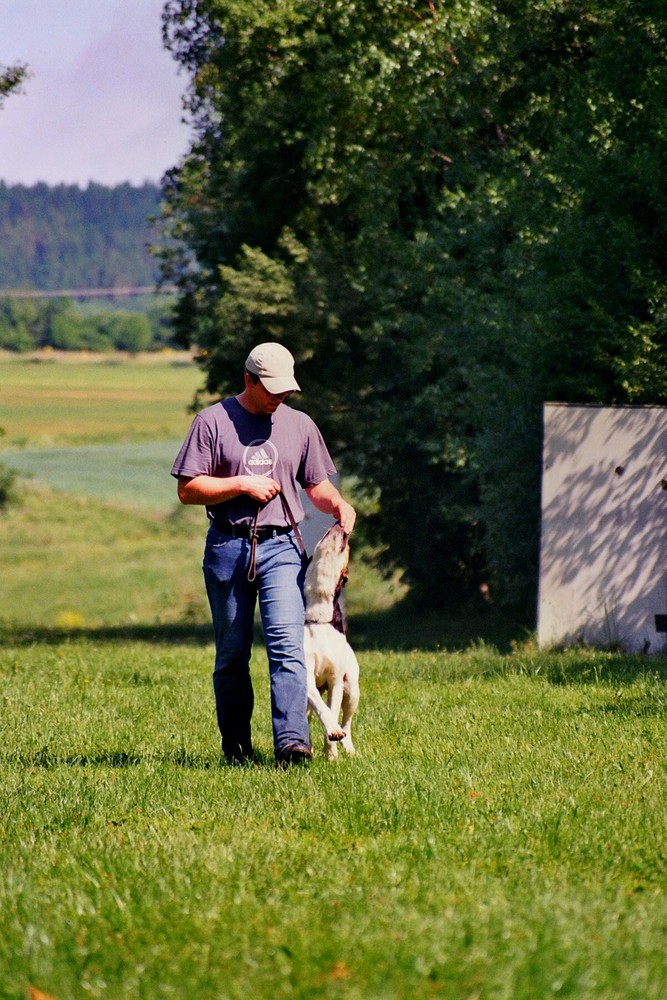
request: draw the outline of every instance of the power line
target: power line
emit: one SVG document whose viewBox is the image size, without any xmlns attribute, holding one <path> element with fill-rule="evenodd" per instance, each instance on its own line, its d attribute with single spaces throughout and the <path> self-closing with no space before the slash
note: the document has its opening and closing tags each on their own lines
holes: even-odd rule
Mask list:
<svg viewBox="0 0 667 1000">
<path fill-rule="evenodd" d="M 157 288 L 153 286 L 125 286 L 111 288 L 83 289 L 41 290 L 0 289 L 0 298 L 25 299 L 60 298 L 103 298 L 126 297 L 160 294 L 176 294 L 178 289 L 174 286 L 164 286 Z"/>
</svg>

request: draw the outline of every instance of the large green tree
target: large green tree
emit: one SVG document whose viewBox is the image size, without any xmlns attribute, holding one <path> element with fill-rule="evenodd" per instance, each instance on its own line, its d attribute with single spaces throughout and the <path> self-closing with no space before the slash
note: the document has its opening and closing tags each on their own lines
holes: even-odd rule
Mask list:
<svg viewBox="0 0 667 1000">
<path fill-rule="evenodd" d="M 508 597 L 532 593 L 536 569 L 541 401 L 547 398 L 603 402 L 665 400 L 664 257 L 665 23 L 650 4 L 628 0 L 595 3 L 572 0 L 364 0 L 272 0 L 168 0 L 164 17 L 165 42 L 191 78 L 188 100 L 194 135 L 191 152 L 165 179 L 165 228 L 177 241 L 164 260 L 166 274 L 180 285 L 179 330 L 182 341 L 199 345 L 210 391 L 235 390 L 246 351 L 259 339 L 282 339 L 297 355 L 306 405 L 322 424 L 345 468 L 379 497 L 374 528 L 421 598 L 440 605 L 471 593 L 490 572 Z"/>
</svg>

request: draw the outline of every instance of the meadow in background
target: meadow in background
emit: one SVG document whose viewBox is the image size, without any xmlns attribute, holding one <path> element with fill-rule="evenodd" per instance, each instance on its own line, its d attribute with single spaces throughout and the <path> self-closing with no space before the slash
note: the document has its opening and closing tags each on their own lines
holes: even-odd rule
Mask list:
<svg viewBox="0 0 667 1000">
<path fill-rule="evenodd" d="M 177 507 L 169 470 L 174 448 L 190 422 L 185 408 L 201 377 L 195 368 L 157 359 L 104 363 L 0 363 L 1 463 L 24 462 L 19 502 L 0 515 L 1 601 L 0 807 L 5 819 L 0 851 L 0 998 L 22 1000 L 36 989 L 58 1000 L 69 998 L 381 998 L 663 998 L 667 991 L 665 657 L 643 658 L 590 650 L 540 653 L 525 630 L 492 609 L 458 618 L 424 617 L 403 602 L 400 581 L 387 582 L 356 554 L 347 595 L 351 638 L 361 663 L 362 697 L 356 721 L 357 757 L 329 765 L 318 752 L 310 771 L 273 769 L 265 655 L 258 645 L 251 667 L 257 680 L 256 739 L 261 762 L 241 769 L 221 766 L 210 681 L 213 648 L 200 571 L 204 512 Z"/>
</svg>

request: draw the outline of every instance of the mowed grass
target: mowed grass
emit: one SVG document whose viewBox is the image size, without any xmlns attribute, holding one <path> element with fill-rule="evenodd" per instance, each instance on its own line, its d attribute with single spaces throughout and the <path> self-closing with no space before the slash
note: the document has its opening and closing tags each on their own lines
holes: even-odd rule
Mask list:
<svg viewBox="0 0 667 1000">
<path fill-rule="evenodd" d="M 272 765 L 265 663 L 258 652 L 253 665 L 257 698 L 255 737 L 261 762 L 241 769 L 221 767 L 214 730 L 207 647 L 158 637 L 152 642 L 84 638 L 38 645 L 9 644 L 4 656 L 0 802 L 5 816 L 0 861 L 0 996 L 23 1000 L 31 985 L 55 997 L 333 998 L 488 997 L 663 998 L 667 987 L 665 880 L 665 677 L 634 674 L 635 663 L 581 653 L 551 658 L 524 653 L 504 658 L 488 650 L 460 654 L 368 652 L 362 655 L 363 697 L 356 732 L 359 755 L 330 766 L 318 755 L 310 771 L 277 772 Z"/>
<path fill-rule="evenodd" d="M 0 997 L 21 1000 L 37 989 L 54 998 L 355 998 L 453 997 L 458 998 L 663 998 L 667 993 L 666 662 L 583 650 L 546 654 L 524 641 L 504 656 L 479 639 L 455 652 L 420 645 L 420 619 L 403 611 L 404 650 L 355 635 L 354 571 L 349 586 L 350 634 L 362 664 L 362 700 L 356 722 L 357 758 L 326 764 L 313 726 L 316 758 L 310 771 L 277 772 L 273 765 L 266 661 L 259 643 L 254 657 L 256 765 L 238 769 L 221 766 L 211 691 L 212 644 L 199 576 L 202 527 L 189 512 L 163 520 L 38 490 L 0 520 L 0 559 L 13 569 L 3 579 L 0 741 L 0 805 L 5 821 L 0 846 Z"/>
<path fill-rule="evenodd" d="M 592 651 L 539 652 L 520 626 L 498 612 L 440 619 L 392 602 L 392 590 L 367 566 L 354 562 L 347 591 L 351 638 L 360 659 L 362 699 L 354 725 L 358 756 L 327 764 L 313 723 L 316 757 L 310 770 L 277 771 L 273 765 L 266 659 L 258 642 L 254 656 L 256 764 L 238 769 L 221 765 L 211 686 L 213 649 L 199 566 L 205 526 L 202 511 L 180 508 L 163 515 L 28 485 L 21 506 L 0 515 L 0 810 L 0 998 L 131 998 L 396 1000 L 437 997 L 459 1000 L 532 1000 L 550 997 L 659 1000 L 667 996 L 667 660 Z"/>
</svg>

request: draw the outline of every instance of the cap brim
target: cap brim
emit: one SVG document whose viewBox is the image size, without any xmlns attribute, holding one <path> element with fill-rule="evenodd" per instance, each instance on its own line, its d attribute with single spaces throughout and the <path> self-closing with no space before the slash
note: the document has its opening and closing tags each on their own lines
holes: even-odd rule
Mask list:
<svg viewBox="0 0 667 1000">
<path fill-rule="evenodd" d="M 300 386 L 293 377 L 267 377 L 259 376 L 261 382 L 266 390 L 273 394 L 281 394 L 290 391 L 300 391 Z"/>
</svg>

